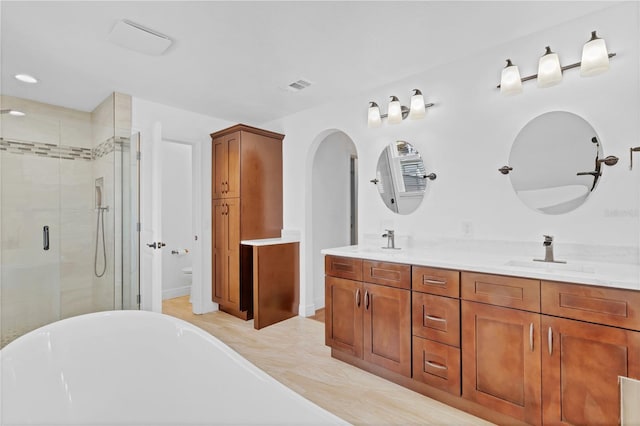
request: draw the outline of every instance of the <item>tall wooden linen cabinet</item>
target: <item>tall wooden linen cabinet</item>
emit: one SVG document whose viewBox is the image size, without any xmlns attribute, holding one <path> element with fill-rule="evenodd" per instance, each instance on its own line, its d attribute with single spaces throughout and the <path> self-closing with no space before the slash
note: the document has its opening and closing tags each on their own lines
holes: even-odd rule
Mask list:
<svg viewBox="0 0 640 426">
<path fill-rule="evenodd" d="M 221 310 L 246 320 L 253 318 L 253 286 L 242 285 L 241 273 L 242 265 L 240 241 L 245 240 L 280 237 L 282 225 L 282 142 L 284 135 L 240 124 L 211 134 L 212 142 L 212 300 L 219 304 Z"/>
</svg>

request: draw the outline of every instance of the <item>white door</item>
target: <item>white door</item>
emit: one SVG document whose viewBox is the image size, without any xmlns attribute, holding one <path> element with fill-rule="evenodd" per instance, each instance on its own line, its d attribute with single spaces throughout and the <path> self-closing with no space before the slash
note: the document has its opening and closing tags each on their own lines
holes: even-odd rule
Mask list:
<svg viewBox="0 0 640 426">
<path fill-rule="evenodd" d="M 140 162 L 141 184 L 140 205 L 141 228 L 140 243 L 141 305 L 142 310 L 162 311 L 162 259 L 161 252 L 162 248 L 161 221 L 161 167 L 160 148 L 162 128 L 158 121 L 149 132 L 141 135 L 141 158 Z"/>
</svg>

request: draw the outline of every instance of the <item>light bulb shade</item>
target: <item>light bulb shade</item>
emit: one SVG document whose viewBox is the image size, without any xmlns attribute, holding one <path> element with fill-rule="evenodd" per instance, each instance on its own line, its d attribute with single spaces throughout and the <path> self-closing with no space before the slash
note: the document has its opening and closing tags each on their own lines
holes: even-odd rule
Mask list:
<svg viewBox="0 0 640 426">
<path fill-rule="evenodd" d="M 370 105 L 368 109 L 368 127 L 372 128 L 381 126 L 381 117 L 379 107 L 375 102 L 370 102 Z"/>
<path fill-rule="evenodd" d="M 606 72 L 609 68 L 609 58 L 608 53 L 604 39 L 598 38 L 594 30 L 592 33 L 592 39 L 583 46 L 581 64 L 581 76 L 585 77 L 590 76 L 594 76 Z"/>
<path fill-rule="evenodd" d="M 539 62 L 537 80 L 538 87 L 543 88 L 554 86 L 562 80 L 562 72 L 558 55 L 550 50 L 548 46 L 546 48 L 546 53 L 540 58 Z"/>
<path fill-rule="evenodd" d="M 522 83 L 521 76 L 519 70 L 517 66 L 512 64 L 510 60 L 507 60 L 507 66 L 502 70 L 501 77 L 500 90 L 501 94 L 508 95 L 512 95 L 522 93 Z"/>
<path fill-rule="evenodd" d="M 402 122 L 402 108 L 400 103 L 397 97 L 392 96 L 388 106 L 388 124 L 398 124 Z"/>
<path fill-rule="evenodd" d="M 409 114 L 409 118 L 413 120 L 418 119 L 423 119 L 426 115 L 426 108 L 423 95 L 420 90 L 414 88 L 414 93 L 411 98 L 411 101 Z"/>
</svg>

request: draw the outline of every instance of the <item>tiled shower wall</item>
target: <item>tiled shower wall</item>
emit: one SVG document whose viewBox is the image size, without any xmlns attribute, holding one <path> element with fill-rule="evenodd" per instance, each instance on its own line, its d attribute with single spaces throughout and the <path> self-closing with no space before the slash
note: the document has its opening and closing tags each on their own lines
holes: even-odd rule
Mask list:
<svg viewBox="0 0 640 426">
<path fill-rule="evenodd" d="M 114 186 L 115 98 L 131 99 L 126 95 L 113 94 L 91 113 L 79 111 L 6 96 L 0 98 L 1 107 L 17 109 L 27 113 L 25 117 L 1 116 L 0 126 L 0 202 L 0 291 L 2 339 L 4 343 L 31 329 L 60 318 L 114 308 L 116 289 L 114 276 L 115 230 Z M 94 255 L 97 219 L 94 184 L 97 177 L 104 177 L 105 187 L 103 204 L 111 207 L 104 215 L 107 256 L 107 271 L 101 279 L 94 276 Z M 51 249 L 43 251 L 42 228 L 49 225 Z M 103 265 L 99 251 L 98 262 Z"/>
</svg>

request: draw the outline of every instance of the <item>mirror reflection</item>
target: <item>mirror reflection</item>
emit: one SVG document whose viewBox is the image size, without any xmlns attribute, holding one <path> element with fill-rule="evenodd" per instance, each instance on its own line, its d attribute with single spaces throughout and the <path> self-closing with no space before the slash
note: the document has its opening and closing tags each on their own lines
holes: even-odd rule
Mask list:
<svg viewBox="0 0 640 426">
<path fill-rule="evenodd" d="M 547 214 L 561 214 L 574 210 L 583 204 L 597 185 L 602 174 L 602 163 L 610 165 L 607 161 L 610 157 L 602 160 L 602 147 L 599 138 L 592 126 L 578 115 L 563 111 L 552 111 L 536 117 L 524 126 L 515 139 L 510 153 L 509 164 L 513 169 L 509 174 L 513 188 L 522 202 L 532 209 Z"/>
<path fill-rule="evenodd" d="M 427 175 L 423 161 L 421 156 L 414 146 L 405 141 L 396 141 L 388 145 L 381 153 L 377 164 L 376 179 L 373 180 L 385 205 L 392 211 L 401 214 L 408 214 L 416 210 L 422 201 L 426 187 L 427 179 L 435 179 L 435 174 Z"/>
</svg>

